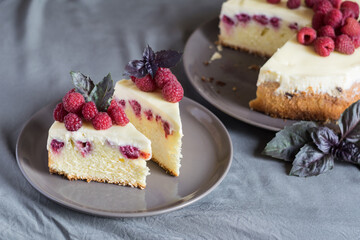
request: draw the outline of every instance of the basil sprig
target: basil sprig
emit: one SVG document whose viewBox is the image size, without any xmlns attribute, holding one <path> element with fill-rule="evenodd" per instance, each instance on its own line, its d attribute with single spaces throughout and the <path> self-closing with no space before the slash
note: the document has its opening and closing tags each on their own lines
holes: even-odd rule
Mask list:
<svg viewBox="0 0 360 240">
<path fill-rule="evenodd" d="M 289 174 L 301 177 L 315 176 L 331 170 L 334 166 L 334 160 L 349 162 L 360 165 L 360 100 L 359 100 L 346 109 L 340 117 L 337 124 L 324 124 L 308 121 L 302 121 L 289 126 L 278 132 L 274 138 L 268 143 L 263 152 L 263 154 L 276 158 L 292 162 L 292 168 Z"/>
</svg>

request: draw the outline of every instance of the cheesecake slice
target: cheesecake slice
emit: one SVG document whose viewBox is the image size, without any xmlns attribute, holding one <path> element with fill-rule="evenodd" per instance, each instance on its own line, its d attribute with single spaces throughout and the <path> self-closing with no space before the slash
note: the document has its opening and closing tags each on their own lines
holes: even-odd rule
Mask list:
<svg viewBox="0 0 360 240">
<path fill-rule="evenodd" d="M 230 0 L 223 3 L 220 15 L 220 21 L 219 26 L 220 30 L 219 41 L 222 45 L 243 50 L 260 55 L 270 57 L 282 46 L 291 38 L 296 34 L 298 30 L 305 26 L 310 26 L 313 14 L 312 9 L 307 8 L 303 5 L 296 9 L 289 10 L 286 5 L 287 0 L 283 0 L 278 4 L 271 4 L 264 0 Z"/>
<path fill-rule="evenodd" d="M 132 80 L 128 80 L 124 79 L 117 82 L 115 86 L 114 100 L 124 109 L 127 116 L 130 121 L 136 128 L 138 130 L 151 140 L 152 156 L 152 160 L 157 163 L 170 174 L 174 176 L 178 176 L 180 172 L 181 150 L 182 141 L 181 140 L 183 135 L 178 102 L 174 103 L 164 100 L 160 88 L 153 92 L 146 92 L 139 90 Z"/>
<path fill-rule="evenodd" d="M 360 49 L 356 49 L 352 55 L 347 55 L 336 52 L 332 52 L 329 57 L 322 57 L 315 53 L 312 46 L 307 46 L 299 44 L 295 38 L 289 41 L 270 58 L 260 70 L 257 83 L 256 99 L 250 102 L 250 107 L 255 110 L 263 112 L 273 117 L 308 120 L 337 120 L 345 109 L 354 102 L 360 99 Z"/>
<path fill-rule="evenodd" d="M 136 187 L 142 189 L 146 187 L 146 176 L 149 175 L 149 169 L 146 165 L 146 161 L 151 158 L 151 142 L 130 123 L 125 126 L 114 125 L 106 130 L 95 130 L 93 126 L 88 122 L 84 122 L 81 128 L 76 131 L 68 131 L 63 122 L 55 121 L 49 130 L 47 143 L 48 157 L 48 166 L 51 173 L 63 175 L 70 180 L 75 180 L 80 179 L 90 181 L 105 182 Z"/>
</svg>

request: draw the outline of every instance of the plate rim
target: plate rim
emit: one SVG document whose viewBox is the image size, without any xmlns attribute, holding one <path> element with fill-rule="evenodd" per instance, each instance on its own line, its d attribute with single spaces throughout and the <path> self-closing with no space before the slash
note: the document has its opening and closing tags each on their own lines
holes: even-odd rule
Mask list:
<svg viewBox="0 0 360 240">
<path fill-rule="evenodd" d="M 257 122 L 255 122 L 250 120 L 245 117 L 240 116 L 232 112 L 218 104 L 216 100 L 212 99 L 211 97 L 207 95 L 203 92 L 198 90 L 198 88 L 189 71 L 187 62 L 187 58 L 183 57 L 183 66 L 187 77 L 188 77 L 189 81 L 193 87 L 196 91 L 198 93 L 208 102 L 222 112 L 234 118 L 242 121 L 250 125 L 273 131 L 279 131 L 283 129 L 281 128 L 276 127 L 269 125 L 264 124 Z M 215 17 L 208 20 L 199 25 L 191 34 L 187 40 L 184 49 L 184 56 L 189 52 L 188 47 L 189 49 L 189 43 L 190 41 L 198 31 L 200 29 L 207 25 L 211 22 L 219 19 L 217 18 L 219 17 Z M 262 115 L 270 117 L 267 115 L 263 114 Z M 256 112 L 257 113 L 261 114 L 262 113 Z M 283 120 L 285 119 L 281 119 L 279 120 Z"/>
<path fill-rule="evenodd" d="M 120 212 L 113 213 L 109 211 L 103 212 L 99 210 L 95 210 L 81 207 L 82 206 L 75 206 L 71 204 L 61 200 L 44 191 L 26 174 L 22 164 L 19 159 L 19 144 L 25 129 L 28 125 L 35 117 L 39 112 L 45 109 L 49 106 L 55 103 L 55 101 L 42 107 L 34 113 L 31 116 L 23 125 L 19 134 L 17 138 L 15 150 L 16 160 L 22 174 L 28 182 L 33 187 L 44 196 L 50 199 L 60 205 L 67 208 L 83 213 L 96 216 L 116 218 L 125 218 L 144 217 L 157 215 L 172 212 L 180 209 L 184 207 L 188 206 L 197 201 L 203 198 L 213 191 L 217 186 L 221 183 L 228 173 L 232 163 L 233 159 L 233 146 L 231 138 L 229 133 L 227 129 L 220 119 L 213 113 L 208 109 L 199 103 L 189 98 L 184 96 L 184 99 L 199 108 L 211 115 L 213 119 L 215 119 L 221 127 L 220 130 L 224 132 L 224 136 L 228 142 L 229 152 L 229 158 L 227 159 L 225 158 L 227 165 L 222 173 L 215 183 L 208 188 L 201 194 L 189 200 L 184 201 L 180 201 L 180 203 L 173 205 L 167 206 L 158 210 L 154 210 L 138 212 L 126 212 L 118 213 Z"/>
</svg>

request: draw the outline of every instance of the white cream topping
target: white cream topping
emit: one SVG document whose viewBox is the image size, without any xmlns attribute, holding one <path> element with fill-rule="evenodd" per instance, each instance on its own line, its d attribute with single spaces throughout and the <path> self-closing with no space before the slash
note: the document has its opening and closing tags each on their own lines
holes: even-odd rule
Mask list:
<svg viewBox="0 0 360 240">
<path fill-rule="evenodd" d="M 182 137 L 182 127 L 179 108 L 179 103 L 171 103 L 163 99 L 160 89 L 154 92 L 144 92 L 138 89 L 134 83 L 130 80 L 123 79 L 117 82 L 115 86 L 115 91 L 114 95 L 116 99 L 121 100 L 125 100 L 127 107 L 130 107 L 129 100 L 135 100 L 139 102 L 141 106 L 141 111 L 147 110 L 151 110 L 154 116 L 159 115 L 163 120 L 167 121 L 170 125 L 170 130 L 178 131 Z"/>
<path fill-rule="evenodd" d="M 83 126 L 79 130 L 71 132 L 66 129 L 64 123 L 59 122 L 55 121 L 49 130 L 47 145 L 47 149 L 49 150 L 52 139 L 55 139 L 64 142 L 69 142 L 71 139 L 74 142 L 79 141 L 84 142 L 97 140 L 104 144 L 108 142 L 113 145 L 123 146 L 128 145 L 136 147 L 140 150 L 148 153 L 151 152 L 151 141 L 147 138 L 134 127 L 133 124 L 129 123 L 125 126 L 121 126 L 115 125 L 105 130 L 97 130 L 93 128 L 92 124 L 87 122 L 83 122 Z"/>
<path fill-rule="evenodd" d="M 336 52 L 332 52 L 329 57 L 322 57 L 315 53 L 313 46 L 306 46 L 299 44 L 294 37 L 274 54 L 265 64 L 260 70 L 257 86 L 267 81 L 278 82 L 280 85 L 276 92 L 279 93 L 293 93 L 297 91 L 307 91 L 310 87 L 316 93 L 327 93 L 332 96 L 337 96 L 341 94 L 341 90 L 346 90 L 352 87 L 354 83 L 360 82 L 360 49 L 358 49 L 351 55 L 347 55 Z"/>
<path fill-rule="evenodd" d="M 236 22 L 236 15 L 240 13 L 245 13 L 249 15 L 265 15 L 269 17 L 275 17 L 279 18 L 284 21 L 292 23 L 296 22 L 300 26 L 306 26 L 311 24 L 312 14 L 313 16 L 313 10 L 306 7 L 303 2 L 299 8 L 291 10 L 286 6 L 287 0 L 283 0 L 278 4 L 271 4 L 264 0 L 230 0 L 223 3 L 221 12 L 220 17 L 225 15 L 231 18 Z"/>
</svg>

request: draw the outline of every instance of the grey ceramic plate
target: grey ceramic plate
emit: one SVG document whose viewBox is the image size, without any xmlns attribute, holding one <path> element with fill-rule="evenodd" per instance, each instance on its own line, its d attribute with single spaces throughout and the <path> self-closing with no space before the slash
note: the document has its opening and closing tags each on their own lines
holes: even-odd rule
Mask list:
<svg viewBox="0 0 360 240">
<path fill-rule="evenodd" d="M 282 129 L 284 126 L 293 124 L 295 121 L 272 118 L 264 114 L 250 110 L 248 105 L 249 101 L 255 98 L 256 86 L 258 71 L 249 69 L 250 66 L 261 66 L 265 63 L 266 59 L 249 54 L 245 52 L 236 51 L 228 48 L 224 48 L 219 52 L 223 58 L 214 61 L 206 66 L 204 62 L 209 61 L 216 49 L 215 43 L 219 32 L 218 27 L 218 19 L 216 18 L 200 26 L 190 37 L 187 42 L 184 52 L 183 60 L 186 73 L 192 84 L 195 88 L 206 100 L 219 109 L 231 116 L 250 124 L 263 128 L 276 131 Z M 213 78 L 213 82 L 209 82 L 209 78 Z M 200 80 L 204 77 L 206 81 Z M 232 90 L 235 86 L 236 90 Z"/>
<path fill-rule="evenodd" d="M 164 213 L 184 207 L 200 199 L 209 193 L 220 183 L 227 173 L 232 161 L 232 145 L 230 137 L 224 125 L 208 110 L 199 104 L 185 97 L 180 103 L 180 109 L 184 132 L 182 154 L 183 152 L 182 166 L 180 170 L 180 176 L 176 178 L 168 175 L 157 165 L 150 161 L 148 165 L 152 174 L 147 178 L 147 186 L 145 190 L 103 183 L 79 181 L 69 181 L 59 175 L 50 175 L 47 166 L 47 156 L 46 143 L 48 130 L 53 121 L 52 114 L 55 103 L 45 107 L 38 112 L 27 122 L 19 136 L 16 149 L 17 162 L 22 172 L 31 185 L 47 197 L 62 205 L 84 212 L 97 215 L 113 217 L 132 217 L 147 216 Z"/>
</svg>

